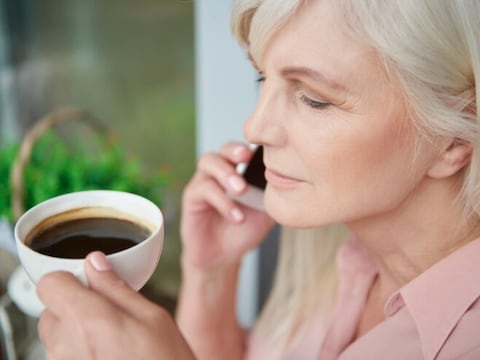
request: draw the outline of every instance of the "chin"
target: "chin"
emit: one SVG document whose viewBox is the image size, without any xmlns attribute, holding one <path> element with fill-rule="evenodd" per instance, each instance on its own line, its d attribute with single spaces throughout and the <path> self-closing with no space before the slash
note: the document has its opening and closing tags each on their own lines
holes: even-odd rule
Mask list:
<svg viewBox="0 0 480 360">
<path fill-rule="evenodd" d="M 307 207 L 304 206 L 305 202 L 301 202 L 279 196 L 268 191 L 266 191 L 264 201 L 265 210 L 279 225 L 296 228 L 305 228 L 315 226 L 319 225 L 306 213 Z"/>
<path fill-rule="evenodd" d="M 336 223 L 343 222 L 338 209 L 326 206 L 318 206 L 320 200 L 316 199 L 311 193 L 305 194 L 298 192 L 279 192 L 274 189 L 267 188 L 264 195 L 264 204 L 265 210 L 278 224 L 289 227 L 296 228 L 313 228 L 320 227 Z"/>
</svg>

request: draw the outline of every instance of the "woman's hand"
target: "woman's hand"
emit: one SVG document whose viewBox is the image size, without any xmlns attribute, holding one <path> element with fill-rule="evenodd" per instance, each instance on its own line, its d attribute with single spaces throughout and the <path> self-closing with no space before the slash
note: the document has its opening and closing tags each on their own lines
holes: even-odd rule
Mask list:
<svg viewBox="0 0 480 360">
<path fill-rule="evenodd" d="M 197 171 L 185 189 L 183 198 L 181 232 L 183 244 L 183 264 L 207 270 L 238 263 L 244 254 L 259 244 L 273 224 L 272 219 L 265 213 L 242 205 L 232 199 L 229 195 L 239 195 L 246 191 L 247 185 L 245 181 L 236 171 L 236 164 L 249 161 L 253 153 L 246 144 L 235 142 L 230 142 L 223 146 L 219 153 L 207 153 L 200 158 Z"/>
<path fill-rule="evenodd" d="M 193 359 L 194 357 L 169 314 L 163 309 L 150 302 L 130 288 L 113 273 L 110 265 L 102 253 L 96 252 L 89 255 L 85 264 L 85 270 L 89 283 L 89 288 L 84 287 L 73 275 L 63 272 L 51 273 L 41 279 L 37 288 L 38 295 L 46 307 L 39 320 L 39 334 L 50 360 L 91 359 L 114 359 L 118 360 L 145 359 Z"/>
</svg>

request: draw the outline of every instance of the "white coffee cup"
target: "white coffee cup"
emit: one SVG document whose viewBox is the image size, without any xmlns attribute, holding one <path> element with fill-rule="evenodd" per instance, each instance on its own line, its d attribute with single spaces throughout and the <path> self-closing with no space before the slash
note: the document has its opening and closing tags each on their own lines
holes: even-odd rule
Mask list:
<svg viewBox="0 0 480 360">
<path fill-rule="evenodd" d="M 148 229 L 150 234 L 146 239 L 127 249 L 107 255 L 108 259 L 117 275 L 136 291 L 140 290 L 150 278 L 157 266 L 163 246 L 164 236 L 164 225 L 162 213 L 154 203 L 147 199 L 137 195 L 124 192 L 108 190 L 93 190 L 70 193 L 49 199 L 35 206 L 23 214 L 16 223 L 14 233 L 20 261 L 26 272 L 35 284 L 45 274 L 56 271 L 65 271 L 73 273 L 83 283 L 87 286 L 87 281 L 84 271 L 84 259 L 59 258 L 42 254 L 32 249 L 25 242 L 31 238 L 33 233 L 51 219 L 59 218 L 65 220 L 60 214 L 67 214 L 72 219 L 101 216 L 131 221 Z"/>
</svg>

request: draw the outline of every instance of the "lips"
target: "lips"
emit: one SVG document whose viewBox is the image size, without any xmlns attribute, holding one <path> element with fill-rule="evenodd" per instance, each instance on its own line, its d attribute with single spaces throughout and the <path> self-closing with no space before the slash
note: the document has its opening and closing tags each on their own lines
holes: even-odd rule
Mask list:
<svg viewBox="0 0 480 360">
<path fill-rule="evenodd" d="M 305 181 L 279 172 L 270 168 L 266 168 L 265 173 L 265 177 L 268 183 L 276 187 L 285 188 L 291 188 L 297 186 Z"/>
</svg>

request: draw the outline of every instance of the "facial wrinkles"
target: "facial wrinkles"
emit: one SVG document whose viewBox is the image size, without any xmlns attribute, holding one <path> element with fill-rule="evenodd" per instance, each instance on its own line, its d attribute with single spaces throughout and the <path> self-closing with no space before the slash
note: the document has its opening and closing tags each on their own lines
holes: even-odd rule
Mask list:
<svg viewBox="0 0 480 360">
<path fill-rule="evenodd" d="M 372 79 L 372 74 L 377 77 L 385 74 L 377 75 L 379 69 L 371 70 L 372 58 L 371 54 L 365 54 L 365 48 L 350 46 L 348 51 L 344 51 L 345 35 L 334 34 L 330 36 L 317 36 L 324 29 L 320 28 L 316 29 L 318 21 L 315 17 L 313 26 L 311 16 L 304 13 L 301 21 L 295 16 L 286 27 L 275 35 L 264 53 L 264 66 L 266 70 L 267 83 L 282 79 L 281 68 L 298 67 L 306 67 L 317 71 L 327 78 L 333 74 L 335 79 L 341 84 L 347 84 L 349 91 L 361 94 L 361 99 L 354 98 L 352 111 L 360 115 L 369 113 L 369 108 L 376 107 L 380 104 L 384 105 L 389 99 L 385 97 L 385 93 L 389 93 L 392 89 L 385 89 L 379 86 L 383 79 Z M 389 116 L 387 111 L 383 116 Z M 313 48 L 312 44 L 317 44 Z M 338 56 L 341 52 L 342 56 Z"/>
<path fill-rule="evenodd" d="M 319 73 L 326 81 L 317 81 L 319 89 L 323 92 L 328 91 L 332 96 L 341 94 L 344 98 L 335 102 L 351 107 L 355 104 L 360 93 L 365 85 L 365 79 L 362 75 L 365 56 L 365 49 L 352 45 L 347 52 L 343 46 L 345 35 L 336 33 L 325 36 L 319 36 L 325 31 L 315 11 L 308 8 L 292 19 L 274 35 L 264 49 L 263 58 L 259 60 L 260 70 L 264 71 L 268 81 L 276 77 L 286 79 L 286 75 L 281 72 L 293 68 L 304 68 L 313 70 Z M 322 19 L 326 26 L 335 25 L 333 18 L 325 15 Z M 347 85 L 347 91 L 337 91 L 339 87 L 335 83 Z M 354 62 L 357 66 L 351 67 Z M 329 87 L 328 83 L 334 84 Z M 316 80 L 311 76 L 312 81 Z"/>
<path fill-rule="evenodd" d="M 382 78 L 384 74 L 378 71 L 380 67 L 378 61 L 373 61 L 371 54 L 365 54 L 367 50 L 350 46 L 349 51 L 340 51 L 345 48 L 343 37 L 336 39 L 322 37 L 327 43 L 319 47 L 325 51 L 308 51 L 309 45 L 302 47 L 300 42 L 295 43 L 293 39 L 289 39 L 295 49 L 300 47 L 299 51 L 291 49 L 290 54 L 296 54 L 301 59 L 307 59 L 314 63 L 316 58 L 318 64 L 327 69 L 326 73 L 335 73 L 335 76 L 341 79 L 347 83 L 349 88 L 353 88 L 355 92 L 361 94 L 361 98 L 356 101 L 357 106 L 351 111 L 356 117 L 350 117 L 348 121 L 379 122 L 373 129 L 374 133 L 356 137 L 357 151 L 372 153 L 371 162 L 373 166 L 379 161 L 384 159 L 385 153 L 376 146 L 383 147 L 383 149 L 392 148 L 392 139 L 398 147 L 400 143 L 399 133 L 401 133 L 403 120 L 399 115 L 398 101 L 391 96 L 393 89 L 388 87 L 389 82 Z M 361 154 L 351 152 L 352 159 L 358 156 L 359 160 L 366 161 Z M 315 43 L 315 38 L 309 39 L 305 43 Z M 392 123 L 389 118 L 398 119 L 398 123 Z M 287 52 L 282 58 L 287 59 L 289 55 Z M 298 36 L 298 38 L 305 38 L 305 36 Z M 342 57 L 337 56 L 342 52 Z M 345 115 L 338 112 L 339 116 Z M 330 70 L 335 68 L 336 72 Z M 378 109 L 382 110 L 380 115 Z M 303 53 L 308 54 L 302 57 Z M 283 56 L 276 56 L 278 59 Z M 344 78 L 350 79 L 345 81 Z"/>
</svg>

